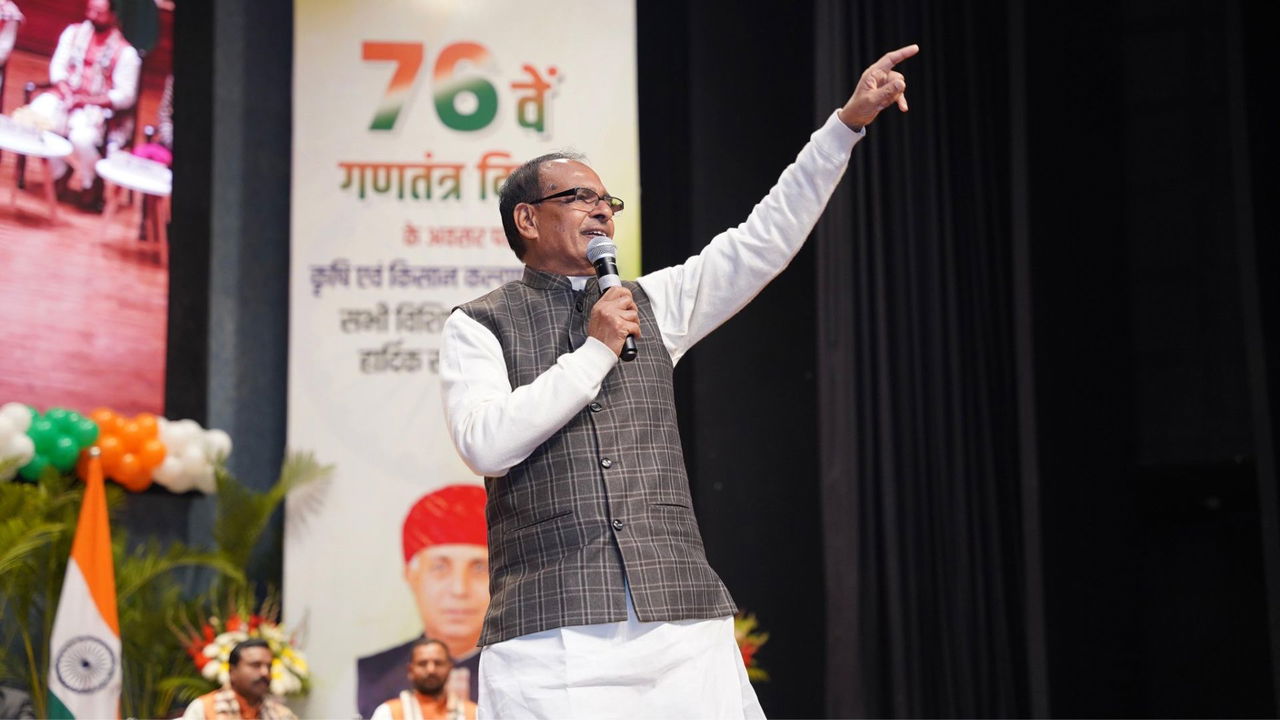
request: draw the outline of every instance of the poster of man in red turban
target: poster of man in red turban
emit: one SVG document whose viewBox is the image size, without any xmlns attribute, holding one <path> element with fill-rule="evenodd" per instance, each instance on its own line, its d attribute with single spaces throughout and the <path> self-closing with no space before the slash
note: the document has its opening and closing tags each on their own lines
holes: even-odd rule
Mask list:
<svg viewBox="0 0 1280 720">
<path fill-rule="evenodd" d="M 479 654 L 477 644 L 489 599 L 484 489 L 476 485 L 450 485 L 423 496 L 413 505 L 404 519 L 402 541 L 405 580 L 413 596 L 423 627 L 422 637 L 441 640 L 447 646 L 455 664 L 450 680 L 452 691 L 474 701 L 477 690 Z M 362 717 L 369 718 L 377 706 L 407 688 L 406 671 L 415 637 L 399 645 L 359 659 L 357 663 L 357 706 Z"/>
</svg>

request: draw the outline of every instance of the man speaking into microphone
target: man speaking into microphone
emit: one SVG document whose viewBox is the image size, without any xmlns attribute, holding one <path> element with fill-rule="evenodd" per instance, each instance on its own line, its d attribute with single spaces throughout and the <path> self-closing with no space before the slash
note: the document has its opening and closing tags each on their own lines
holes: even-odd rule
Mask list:
<svg viewBox="0 0 1280 720">
<path fill-rule="evenodd" d="M 673 397 L 672 368 L 692 346 L 749 302 L 797 254 L 845 171 L 852 149 L 881 110 L 895 104 L 906 112 L 905 78 L 892 68 L 918 52 L 914 44 L 886 54 L 863 73 L 850 100 L 828 118 L 742 225 L 722 232 L 687 262 L 616 285 L 609 248 L 614 216 L 626 208 L 579 156 L 559 152 L 533 159 L 510 174 L 499 193 L 503 230 L 525 267 L 523 278 L 455 309 L 444 326 L 440 366 L 447 424 L 462 459 L 486 480 L 491 599 L 481 635 L 479 710 L 480 717 L 597 718 L 760 718 L 764 715 L 746 676 L 733 633 L 734 601 L 706 559 L 689 492 Z"/>
</svg>

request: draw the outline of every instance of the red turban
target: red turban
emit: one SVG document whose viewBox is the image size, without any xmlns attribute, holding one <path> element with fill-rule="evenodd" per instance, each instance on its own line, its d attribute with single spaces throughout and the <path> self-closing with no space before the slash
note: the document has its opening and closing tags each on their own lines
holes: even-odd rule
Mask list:
<svg viewBox="0 0 1280 720">
<path fill-rule="evenodd" d="M 403 528 L 403 552 L 406 565 L 421 550 L 427 547 L 440 544 L 467 544 L 486 545 L 485 499 L 486 495 L 484 488 L 477 485 L 451 485 L 425 495 L 414 504 L 405 518 Z"/>
</svg>

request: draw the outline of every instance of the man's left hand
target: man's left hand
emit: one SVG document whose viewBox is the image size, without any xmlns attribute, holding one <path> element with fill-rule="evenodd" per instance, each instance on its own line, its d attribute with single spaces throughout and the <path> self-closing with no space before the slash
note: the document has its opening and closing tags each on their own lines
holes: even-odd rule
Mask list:
<svg viewBox="0 0 1280 720">
<path fill-rule="evenodd" d="M 873 121 L 882 110 L 895 103 L 903 113 L 909 110 L 905 96 L 906 82 L 904 76 L 893 69 L 896 65 L 917 54 L 920 46 L 913 44 L 908 46 L 889 52 L 864 71 L 852 96 L 839 113 L 840 119 L 853 130 L 858 131 Z"/>
</svg>

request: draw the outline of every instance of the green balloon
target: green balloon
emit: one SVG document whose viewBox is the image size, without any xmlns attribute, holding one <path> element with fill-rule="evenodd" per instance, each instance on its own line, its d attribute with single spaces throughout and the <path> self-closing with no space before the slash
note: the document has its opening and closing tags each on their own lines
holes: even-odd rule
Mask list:
<svg viewBox="0 0 1280 720">
<path fill-rule="evenodd" d="M 69 432 L 70 436 L 75 440 L 80 449 L 88 447 L 96 441 L 99 435 L 99 429 L 96 423 L 89 418 L 81 417 L 72 427 Z"/>
<path fill-rule="evenodd" d="M 44 417 L 33 420 L 27 432 L 35 445 L 38 453 L 47 454 L 52 448 L 60 434 L 50 420 Z"/>
<path fill-rule="evenodd" d="M 45 411 L 44 418 L 53 423 L 55 427 L 61 429 L 66 422 L 69 411 L 63 408 L 55 407 Z"/>
<path fill-rule="evenodd" d="M 80 422 L 82 420 L 86 417 L 77 412 L 70 409 L 67 414 L 67 421 L 69 425 L 73 425 Z"/>
<path fill-rule="evenodd" d="M 48 459 L 39 453 L 36 453 L 28 464 L 22 467 L 19 471 L 20 476 L 26 480 L 34 482 L 38 480 L 43 471 L 49 464 Z"/>
<path fill-rule="evenodd" d="M 49 462 L 60 471 L 66 472 L 74 468 L 81 449 L 71 437 L 63 435 L 58 437 L 53 448 L 48 454 Z"/>
</svg>

